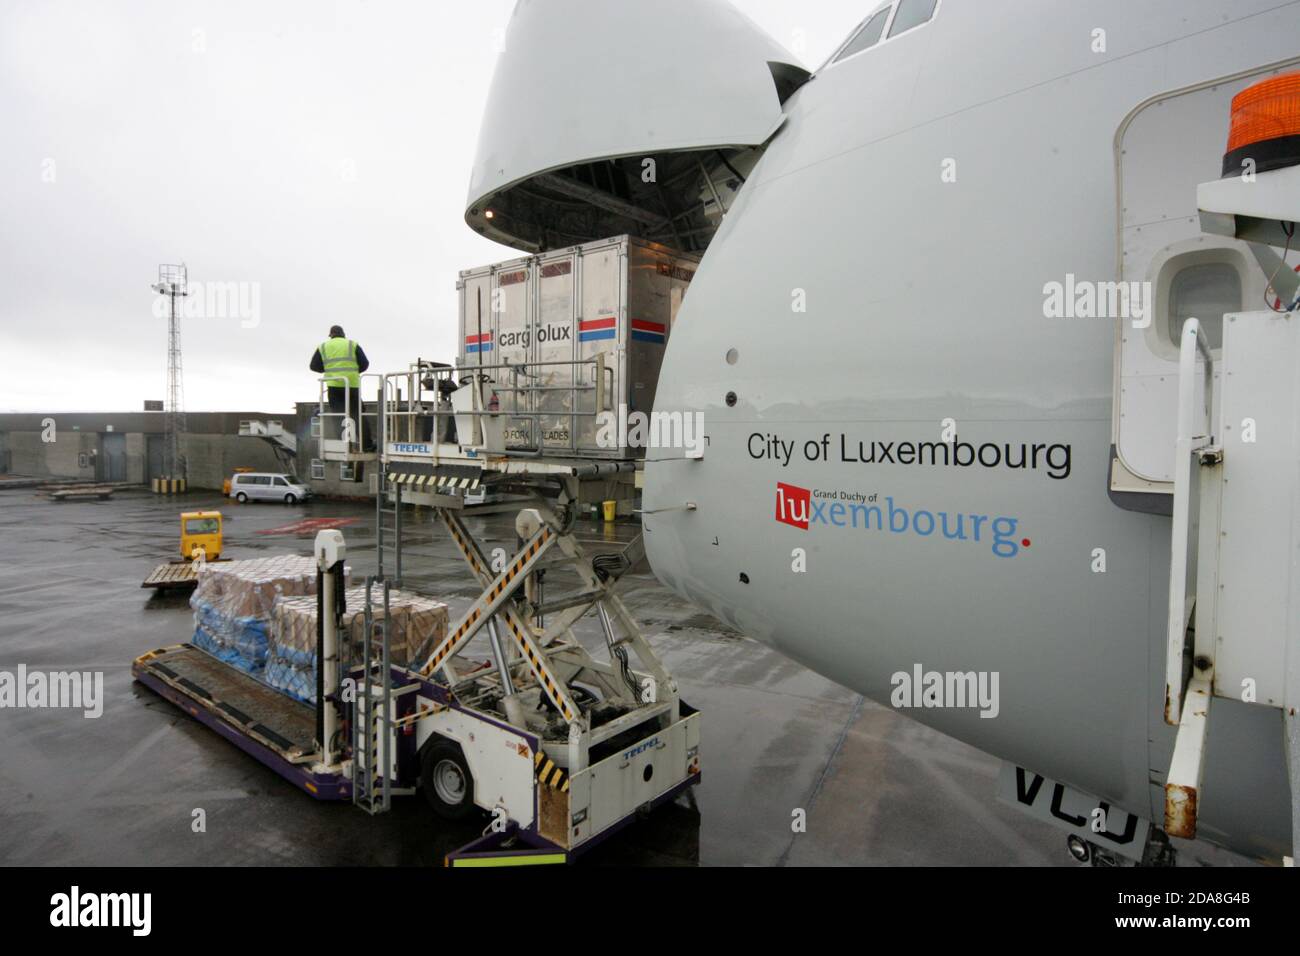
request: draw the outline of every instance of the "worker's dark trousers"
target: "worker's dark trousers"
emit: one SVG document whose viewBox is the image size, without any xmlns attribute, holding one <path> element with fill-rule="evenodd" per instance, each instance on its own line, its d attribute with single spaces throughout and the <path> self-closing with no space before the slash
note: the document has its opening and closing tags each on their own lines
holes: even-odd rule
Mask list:
<svg viewBox="0 0 1300 956">
<path fill-rule="evenodd" d="M 353 422 L 354 429 L 361 428 L 352 434 L 361 434 L 363 450 L 374 450 L 373 437 L 369 434 L 369 429 L 360 418 L 361 397 L 358 389 L 353 389 L 351 397 L 352 407 L 350 416 Z M 347 389 L 340 387 L 327 387 L 327 398 L 330 411 L 335 414 L 341 414 L 346 411 L 347 397 Z M 340 418 L 338 427 L 342 429 L 342 422 Z"/>
</svg>

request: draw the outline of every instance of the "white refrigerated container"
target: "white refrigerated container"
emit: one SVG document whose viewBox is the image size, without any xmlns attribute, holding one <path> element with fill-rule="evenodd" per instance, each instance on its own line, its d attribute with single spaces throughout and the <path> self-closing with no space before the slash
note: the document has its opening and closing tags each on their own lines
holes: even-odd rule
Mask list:
<svg viewBox="0 0 1300 956">
<path fill-rule="evenodd" d="M 460 340 L 458 366 L 462 375 L 479 371 L 487 379 L 486 400 L 505 415 L 505 450 L 559 457 L 625 459 L 643 456 L 644 448 L 630 447 L 620 429 L 601 428 L 597 411 L 617 416 L 651 412 L 663 353 L 684 296 L 698 264 L 698 257 L 630 236 L 621 236 L 460 272 L 458 283 Z"/>
</svg>

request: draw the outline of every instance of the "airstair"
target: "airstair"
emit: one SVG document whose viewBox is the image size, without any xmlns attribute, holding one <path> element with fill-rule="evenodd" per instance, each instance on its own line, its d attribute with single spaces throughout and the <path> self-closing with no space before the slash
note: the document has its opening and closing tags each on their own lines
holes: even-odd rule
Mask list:
<svg viewBox="0 0 1300 956">
<path fill-rule="evenodd" d="M 297 455 L 297 436 L 286 430 L 281 420 L 242 420 L 239 424 L 239 436 L 244 437 L 256 437 L 268 443 L 272 448 L 281 467 L 291 471 L 293 461 Z"/>
<path fill-rule="evenodd" d="M 1295 833 L 1300 833 L 1300 644 L 1300 298 L 1296 276 L 1272 247 L 1290 248 L 1300 213 L 1300 167 L 1260 173 L 1256 182 L 1235 176 L 1200 186 L 1197 199 L 1204 231 L 1248 241 L 1271 286 L 1270 309 L 1225 315 L 1222 348 L 1216 358 L 1198 319 L 1188 319 L 1182 327 L 1178 371 L 1178 401 L 1165 684 L 1165 721 L 1179 728 L 1165 788 L 1165 830 L 1174 837 L 1195 837 L 1199 805 L 1215 795 L 1203 793 L 1209 726 L 1216 700 L 1229 699 L 1278 710 L 1286 730 Z"/>
</svg>

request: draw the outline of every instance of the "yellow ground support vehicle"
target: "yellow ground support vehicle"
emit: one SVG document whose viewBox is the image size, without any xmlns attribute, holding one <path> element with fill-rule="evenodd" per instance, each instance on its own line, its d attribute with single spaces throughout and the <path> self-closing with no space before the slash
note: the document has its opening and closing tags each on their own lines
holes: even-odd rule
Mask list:
<svg viewBox="0 0 1300 956">
<path fill-rule="evenodd" d="M 200 562 L 221 560 L 223 545 L 223 517 L 220 511 L 196 511 L 180 513 L 181 528 L 179 549 L 181 557 L 168 563 L 160 565 L 141 583 L 143 588 L 168 589 L 191 588 L 197 584 L 197 568 Z"/>
<path fill-rule="evenodd" d="M 204 560 L 219 560 L 222 547 L 222 514 L 218 511 L 196 511 L 181 513 L 180 555 L 183 559 L 192 560 L 196 557 L 196 548 L 203 552 Z"/>
</svg>

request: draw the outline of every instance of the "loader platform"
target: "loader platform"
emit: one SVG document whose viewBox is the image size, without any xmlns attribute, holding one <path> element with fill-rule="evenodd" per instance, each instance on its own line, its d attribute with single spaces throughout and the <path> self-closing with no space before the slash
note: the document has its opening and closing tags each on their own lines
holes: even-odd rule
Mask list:
<svg viewBox="0 0 1300 956">
<path fill-rule="evenodd" d="M 309 705 L 292 699 L 190 644 L 180 644 L 154 650 L 136 659 L 132 665 L 133 678 L 182 709 L 317 799 L 347 799 L 351 794 L 349 777 L 337 772 L 315 772 L 311 766 L 320 759 L 315 747 L 315 710 Z"/>
</svg>

